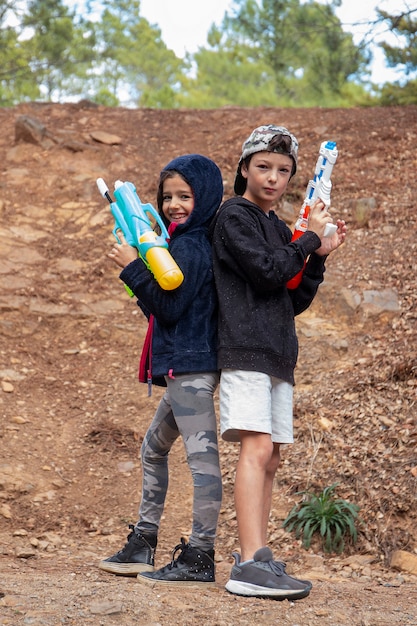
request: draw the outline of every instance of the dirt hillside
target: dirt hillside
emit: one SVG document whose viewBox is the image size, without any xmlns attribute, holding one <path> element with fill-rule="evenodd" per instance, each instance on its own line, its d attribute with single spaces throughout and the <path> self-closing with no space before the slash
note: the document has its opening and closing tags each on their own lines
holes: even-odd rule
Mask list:
<svg viewBox="0 0 417 626">
<path fill-rule="evenodd" d="M 417 625 L 417 430 L 416 181 L 417 107 L 353 109 L 242 109 L 158 111 L 102 108 L 83 102 L 63 105 L 28 104 L 0 112 L 0 624 L 73 625 L 181 625 L 281 624 L 285 626 L 338 626 Z M 300 139 L 300 168 L 278 213 L 293 224 L 323 140 L 336 140 L 340 154 L 333 173 L 332 211 L 348 222 L 348 242 L 328 259 L 325 281 L 313 306 L 297 320 L 300 348 L 295 397 L 295 445 L 285 449 L 275 491 L 271 524 L 271 547 L 287 564 L 287 571 L 314 581 L 310 597 L 295 603 L 233 597 L 223 590 L 238 542 L 232 495 L 237 446 L 221 443 L 224 497 L 216 549 L 217 582 L 215 591 L 145 589 L 133 579 L 112 576 L 97 569 L 97 562 L 121 548 L 137 513 L 141 472 L 138 454 L 142 438 L 162 392 L 156 388 L 149 399 L 146 388 L 136 381 L 137 365 L 146 324 L 137 307 L 124 290 L 116 268 L 106 256 L 113 242 L 111 214 L 96 188 L 96 177 L 103 177 L 111 188 L 117 179 L 134 181 L 142 201 L 154 203 L 159 170 L 175 155 L 197 151 L 214 159 L 223 171 L 226 198 L 232 195 L 234 173 L 243 140 L 257 124 L 276 123 L 287 126 Z M 337 495 L 359 505 L 362 522 L 356 547 L 348 544 L 343 555 L 325 554 L 317 541 L 308 552 L 281 525 L 302 490 L 319 491 L 337 482 Z M 157 567 L 168 563 L 172 548 L 190 533 L 191 484 L 180 441 L 170 456 L 171 482 L 157 555 Z"/>
</svg>

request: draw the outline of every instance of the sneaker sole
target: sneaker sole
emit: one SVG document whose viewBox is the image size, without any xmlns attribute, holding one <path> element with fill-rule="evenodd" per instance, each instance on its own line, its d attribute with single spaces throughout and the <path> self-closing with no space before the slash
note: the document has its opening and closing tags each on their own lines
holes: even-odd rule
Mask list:
<svg viewBox="0 0 417 626">
<path fill-rule="evenodd" d="M 143 563 L 117 563 L 113 562 L 101 561 L 98 565 L 99 569 L 111 573 L 118 575 L 127 576 L 136 576 L 142 572 L 149 571 L 153 572 L 155 568 L 151 565 Z"/>
<path fill-rule="evenodd" d="M 295 600 L 304 598 L 308 596 L 312 587 L 312 585 L 300 590 L 276 589 L 264 587 L 252 584 L 233 580 L 229 580 L 225 587 L 228 592 L 237 595 L 255 597 L 267 597 L 279 600 Z"/>
<path fill-rule="evenodd" d="M 169 580 L 156 579 L 143 576 L 142 577 L 140 573 L 137 577 L 137 581 L 141 584 L 150 585 L 148 586 L 154 587 L 159 585 L 167 587 L 180 587 L 178 586 L 187 587 L 202 587 L 206 588 L 215 587 L 216 583 L 213 581 L 208 582 L 198 581 Z"/>
</svg>

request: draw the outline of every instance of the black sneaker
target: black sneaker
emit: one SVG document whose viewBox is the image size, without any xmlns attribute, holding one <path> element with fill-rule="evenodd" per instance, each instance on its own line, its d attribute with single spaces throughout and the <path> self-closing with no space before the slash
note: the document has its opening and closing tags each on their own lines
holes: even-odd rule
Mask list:
<svg viewBox="0 0 417 626">
<path fill-rule="evenodd" d="M 120 575 L 129 576 L 136 576 L 140 572 L 154 570 L 154 558 L 157 541 L 156 535 L 145 536 L 132 525 L 128 525 L 131 531 L 127 538 L 127 542 L 122 550 L 121 550 L 114 555 L 100 562 L 98 567 L 105 571 Z"/>
<path fill-rule="evenodd" d="M 154 586 L 155 584 L 193 586 L 205 586 L 214 584 L 215 580 L 214 550 L 205 551 L 188 545 L 182 537 L 181 543 L 175 547 L 172 553 L 172 561 L 164 567 L 154 572 L 149 572 L 139 573 L 137 577 L 139 582 Z M 177 552 L 180 552 L 179 556 L 175 558 Z"/>
<path fill-rule="evenodd" d="M 295 600 L 303 598 L 309 595 L 312 586 L 311 582 L 297 579 L 287 575 L 285 571 L 285 563 L 278 561 L 274 561 L 271 550 L 267 547 L 263 547 L 256 551 L 252 561 L 241 564 L 239 554 L 233 553 L 235 560 L 235 564 L 232 568 L 230 578 L 226 585 L 226 590 L 234 594 L 245 596 L 273 598 L 277 600 Z"/>
</svg>

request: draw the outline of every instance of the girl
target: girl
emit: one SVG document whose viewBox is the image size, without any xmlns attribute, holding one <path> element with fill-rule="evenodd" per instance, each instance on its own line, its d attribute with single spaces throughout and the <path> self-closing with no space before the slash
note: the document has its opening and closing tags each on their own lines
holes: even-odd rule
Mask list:
<svg viewBox="0 0 417 626">
<path fill-rule="evenodd" d="M 148 336 L 141 359 L 141 381 L 151 378 L 154 384 L 166 386 L 166 390 L 143 441 L 141 455 L 143 472 L 142 495 L 137 524 L 133 525 L 124 549 L 98 564 L 101 569 L 117 574 L 136 575 L 141 582 L 154 584 L 160 582 L 167 584 L 214 584 L 214 542 L 222 494 L 213 394 L 218 384 L 216 344 L 217 334 L 217 302 L 213 276 L 211 247 L 208 235 L 208 227 L 222 199 L 223 185 L 220 170 L 214 162 L 199 154 L 189 154 L 173 159 L 161 172 L 157 196 L 158 210 L 170 234 L 169 251 L 184 275 L 183 283 L 174 290 L 166 291 L 160 287 L 133 247 L 121 238 L 121 244 L 115 243 L 108 256 L 123 269 L 119 277 L 138 298 L 138 304 L 149 320 Z M 153 572 L 155 549 L 168 486 L 168 455 L 173 443 L 182 435 L 194 488 L 192 533 L 187 544 L 184 539 L 174 549 L 171 563 Z"/>
</svg>

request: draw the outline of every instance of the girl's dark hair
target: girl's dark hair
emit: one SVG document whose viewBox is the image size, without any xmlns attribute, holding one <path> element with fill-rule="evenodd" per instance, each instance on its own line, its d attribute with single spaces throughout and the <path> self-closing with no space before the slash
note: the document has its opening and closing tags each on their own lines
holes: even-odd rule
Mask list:
<svg viewBox="0 0 417 626">
<path fill-rule="evenodd" d="M 177 176 L 183 177 L 178 171 L 174 170 L 163 170 L 160 175 L 158 187 L 157 192 L 157 205 L 159 213 L 162 214 L 163 198 L 163 185 L 166 180 L 173 177 Z"/>
</svg>

